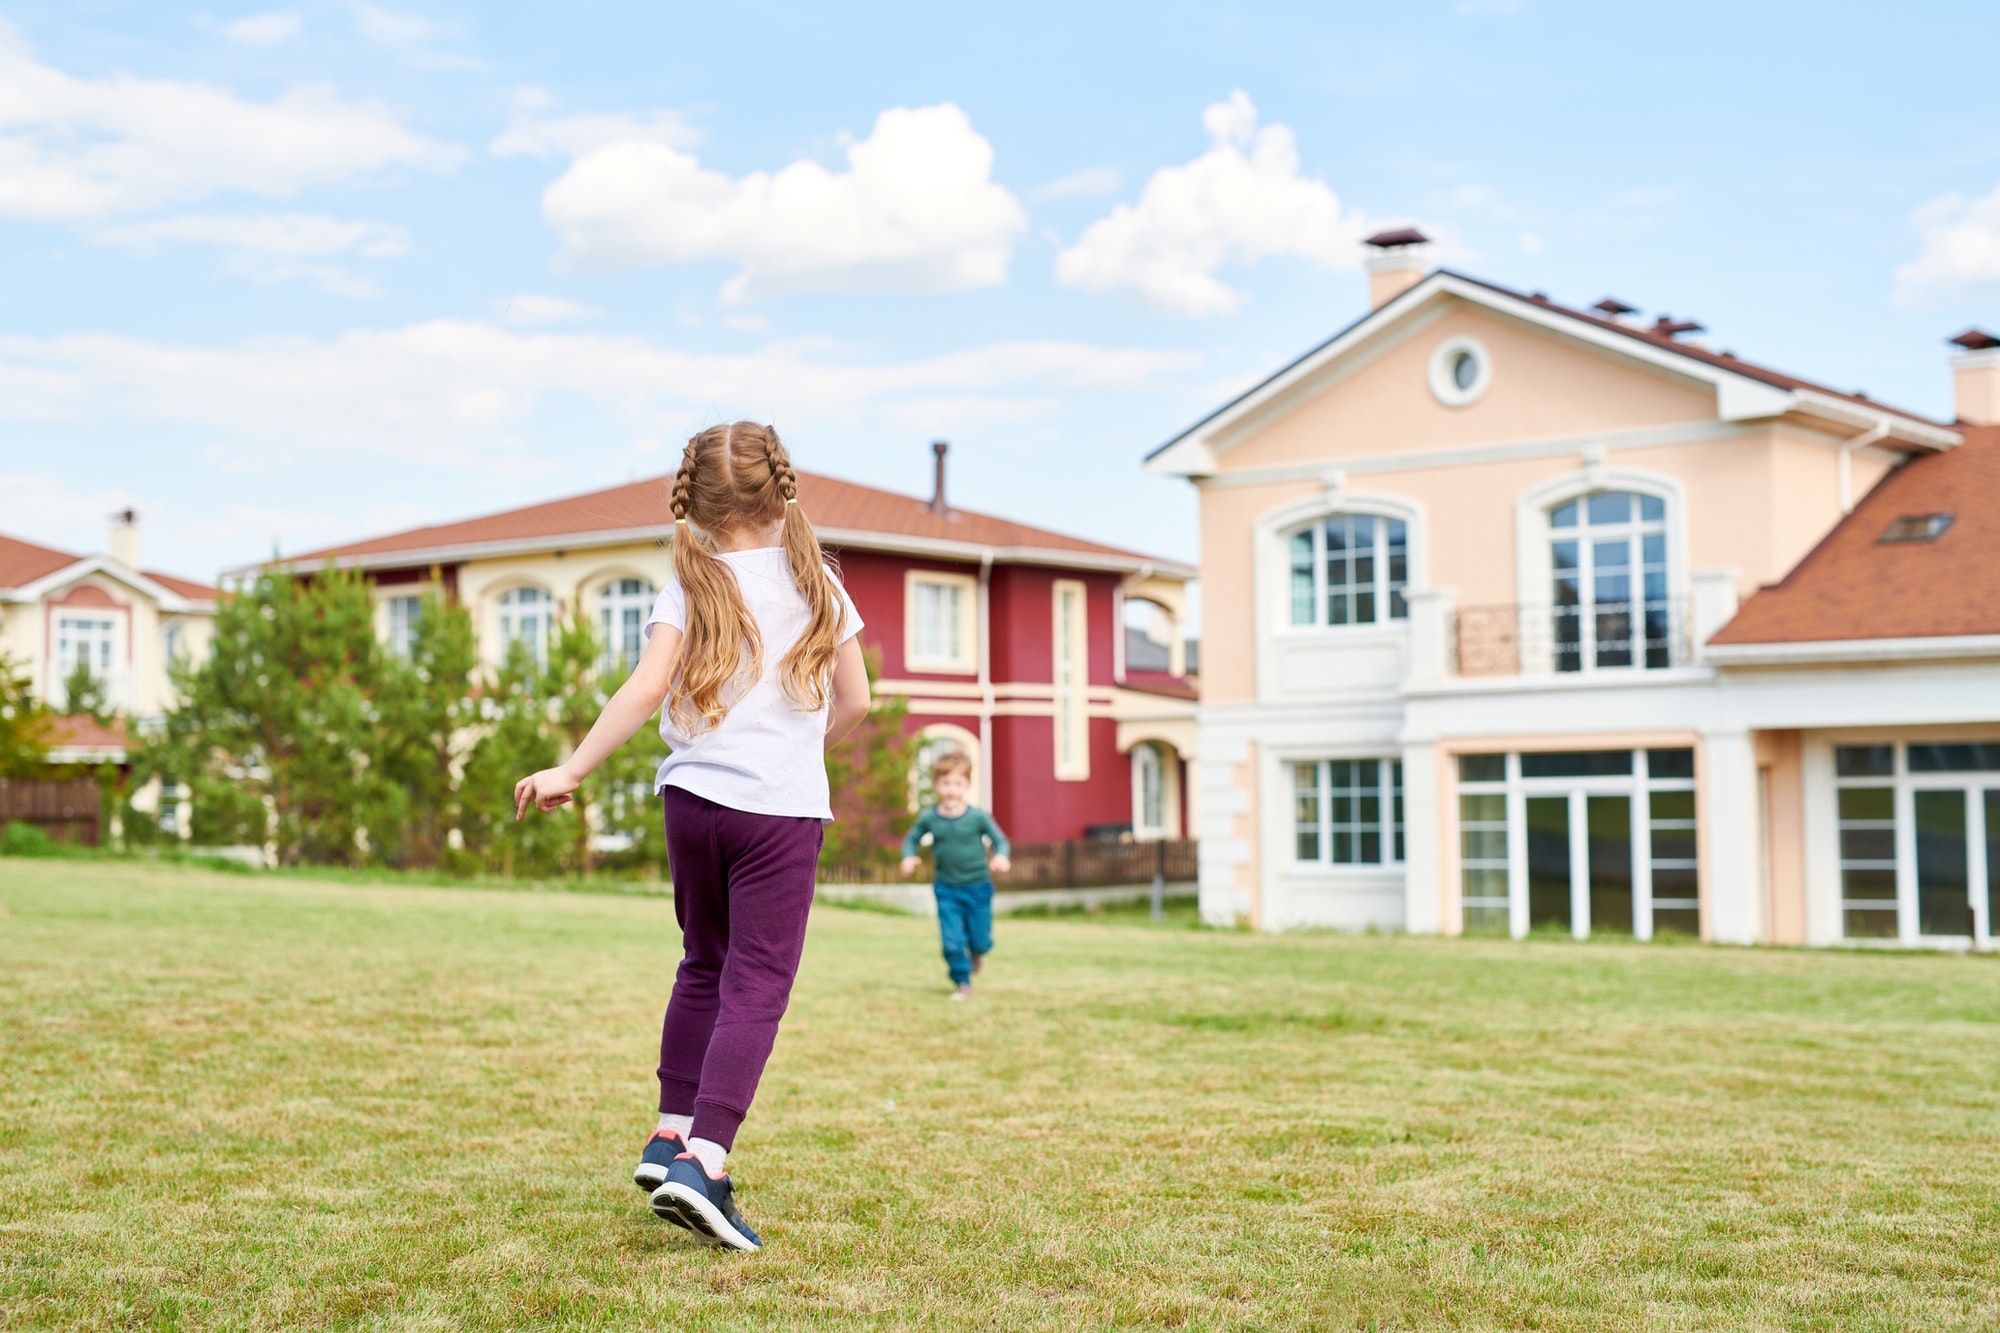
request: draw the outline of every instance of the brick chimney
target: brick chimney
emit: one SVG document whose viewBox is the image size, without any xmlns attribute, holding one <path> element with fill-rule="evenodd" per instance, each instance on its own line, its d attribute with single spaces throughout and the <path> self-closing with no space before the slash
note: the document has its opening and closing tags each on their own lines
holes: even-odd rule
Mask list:
<svg viewBox="0 0 2000 1333">
<path fill-rule="evenodd" d="M 1430 241 L 1425 234 L 1412 227 L 1378 233 L 1364 241 L 1369 250 L 1366 261 L 1371 309 L 1379 309 L 1421 281 L 1429 271 Z"/>
<path fill-rule="evenodd" d="M 112 515 L 109 537 L 108 555 L 132 570 L 140 570 L 141 550 L 140 543 L 139 516 L 134 509 L 127 509 Z"/>
<path fill-rule="evenodd" d="M 2000 423 L 2000 339 L 1980 329 L 1971 328 L 1948 341 L 1962 350 L 1950 360 L 1954 381 L 1955 413 L 1958 421 L 1965 424 L 1983 425 Z"/>
</svg>

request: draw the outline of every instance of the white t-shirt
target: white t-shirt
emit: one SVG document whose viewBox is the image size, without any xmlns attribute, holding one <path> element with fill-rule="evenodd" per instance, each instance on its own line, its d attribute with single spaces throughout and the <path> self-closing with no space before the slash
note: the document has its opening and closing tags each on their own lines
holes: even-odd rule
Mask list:
<svg viewBox="0 0 2000 1333">
<path fill-rule="evenodd" d="M 809 713 L 786 694 L 778 677 L 783 659 L 810 621 L 810 607 L 794 581 L 783 547 L 719 553 L 719 559 L 734 573 L 746 607 L 760 629 L 763 648 L 763 674 L 753 682 L 733 681 L 722 693 L 731 708 L 716 727 L 693 737 L 683 734 L 674 723 L 671 708 L 662 711 L 661 734 L 673 750 L 657 770 L 656 791 L 672 784 L 724 806 L 753 813 L 833 819 L 823 757 L 829 707 Z M 649 638 L 654 624 L 663 623 L 686 632 L 686 603 L 679 580 L 671 578 L 659 595 L 644 631 Z M 836 577 L 833 581 L 843 609 L 840 643 L 860 632 L 862 620 Z"/>
</svg>

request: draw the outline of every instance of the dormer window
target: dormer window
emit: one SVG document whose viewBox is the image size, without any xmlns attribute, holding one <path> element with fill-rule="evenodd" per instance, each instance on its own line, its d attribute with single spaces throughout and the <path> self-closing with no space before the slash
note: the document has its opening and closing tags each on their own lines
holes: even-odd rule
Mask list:
<svg viewBox="0 0 2000 1333">
<path fill-rule="evenodd" d="M 1892 522 L 1877 541 L 1883 544 L 1936 542 L 1955 521 L 1952 513 L 1934 513 L 1930 514 L 1901 516 Z"/>
<path fill-rule="evenodd" d="M 1349 626 L 1408 619 L 1404 593 L 1408 582 L 1408 528 L 1404 521 L 1366 514 L 1339 514 L 1321 521 L 1289 537 L 1290 621 L 1293 626 Z"/>
</svg>

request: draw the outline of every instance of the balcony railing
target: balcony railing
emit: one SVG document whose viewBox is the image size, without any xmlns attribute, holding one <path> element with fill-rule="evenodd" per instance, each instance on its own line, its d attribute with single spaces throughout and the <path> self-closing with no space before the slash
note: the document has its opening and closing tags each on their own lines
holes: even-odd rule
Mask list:
<svg viewBox="0 0 2000 1333">
<path fill-rule="evenodd" d="M 1459 608 L 1451 618 L 1450 658 L 1454 673 L 1462 678 L 1646 670 L 1688 665 L 1693 661 L 1692 609 L 1689 597 L 1671 597 L 1638 602 L 1601 602 L 1578 605 L 1503 605 Z"/>
</svg>

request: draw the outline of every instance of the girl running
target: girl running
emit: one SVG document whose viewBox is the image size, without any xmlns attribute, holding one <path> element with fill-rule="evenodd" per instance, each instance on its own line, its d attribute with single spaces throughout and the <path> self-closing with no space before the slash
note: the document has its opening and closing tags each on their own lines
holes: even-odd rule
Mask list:
<svg viewBox="0 0 2000 1333">
<path fill-rule="evenodd" d="M 847 736 L 870 708 L 869 688 L 858 640 L 861 623 L 798 504 L 796 474 L 774 428 L 738 422 L 705 430 L 689 441 L 672 487 L 674 576 L 656 599 L 641 659 L 568 761 L 520 780 L 515 789 L 518 821 L 531 804 L 546 813 L 566 804 L 582 781 L 666 704 L 660 730 L 672 750 L 658 770 L 674 899 L 685 949 L 664 1018 L 658 1071 L 660 1119 L 634 1174 L 656 1214 L 708 1243 L 752 1252 L 762 1245 L 738 1208 L 725 1160 L 768 1060 L 801 956 L 825 821 L 832 819 L 822 752 Z"/>
</svg>

